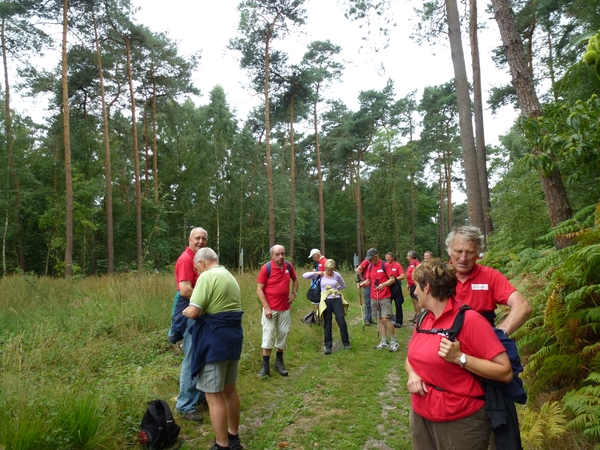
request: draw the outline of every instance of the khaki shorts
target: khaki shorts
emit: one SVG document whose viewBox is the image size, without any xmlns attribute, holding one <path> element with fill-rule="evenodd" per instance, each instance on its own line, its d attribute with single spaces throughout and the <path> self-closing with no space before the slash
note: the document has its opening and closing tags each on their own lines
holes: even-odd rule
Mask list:
<svg viewBox="0 0 600 450">
<path fill-rule="evenodd" d="M 278 311 L 272 310 L 272 319 L 267 319 L 263 310 L 261 319 L 262 331 L 262 341 L 261 348 L 266 349 L 273 349 L 273 347 L 283 350 L 287 348 L 287 338 L 291 328 L 290 310 Z"/>
<path fill-rule="evenodd" d="M 223 361 L 206 364 L 202 369 L 198 375 L 197 388 L 202 391 L 208 393 L 217 393 L 224 390 L 225 385 L 231 385 L 236 383 L 238 378 L 238 372 L 239 360 L 226 360 L 228 361 Z"/>
<path fill-rule="evenodd" d="M 390 297 L 385 299 L 380 299 L 379 301 L 371 299 L 372 312 L 372 316 L 383 318 L 392 318 L 392 305 Z"/>
</svg>

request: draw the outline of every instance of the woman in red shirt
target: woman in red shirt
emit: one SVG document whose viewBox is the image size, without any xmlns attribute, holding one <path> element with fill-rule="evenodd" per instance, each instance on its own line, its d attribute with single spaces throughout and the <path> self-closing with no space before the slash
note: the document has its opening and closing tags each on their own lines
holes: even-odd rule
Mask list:
<svg viewBox="0 0 600 450">
<path fill-rule="evenodd" d="M 465 311 L 464 322 L 453 343 L 444 336 L 444 331 L 451 328 L 462 304 L 455 299 L 457 279 L 455 267 L 438 259 L 425 261 L 415 268 L 413 273 L 419 305 L 426 310 L 410 342 L 405 367 L 408 374 L 408 389 L 411 394 L 411 430 L 414 450 L 447 449 L 451 448 L 479 450 L 488 450 L 491 428 L 485 409 L 485 392 L 479 379 L 481 377 L 503 382 L 510 382 L 513 376 L 510 362 L 504 348 L 489 323 L 478 313 L 472 310 Z"/>
</svg>

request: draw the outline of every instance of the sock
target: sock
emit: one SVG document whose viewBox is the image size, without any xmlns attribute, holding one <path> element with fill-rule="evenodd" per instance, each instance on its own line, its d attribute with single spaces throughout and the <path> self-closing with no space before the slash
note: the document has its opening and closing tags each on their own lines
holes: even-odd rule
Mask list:
<svg viewBox="0 0 600 450">
<path fill-rule="evenodd" d="M 276 359 L 282 361 L 283 361 L 283 351 L 277 351 L 276 355 Z"/>
<path fill-rule="evenodd" d="M 386 337 L 383 337 L 381 343 L 383 343 L 387 344 L 388 342 Z"/>
<path fill-rule="evenodd" d="M 229 441 L 240 441 L 239 434 L 234 435 L 228 432 L 228 437 Z"/>
<path fill-rule="evenodd" d="M 268 364 L 270 359 L 270 355 L 263 355 L 263 363 L 267 363 Z"/>
<path fill-rule="evenodd" d="M 391 342 L 397 342 L 397 339 L 395 335 L 391 337 Z"/>
</svg>

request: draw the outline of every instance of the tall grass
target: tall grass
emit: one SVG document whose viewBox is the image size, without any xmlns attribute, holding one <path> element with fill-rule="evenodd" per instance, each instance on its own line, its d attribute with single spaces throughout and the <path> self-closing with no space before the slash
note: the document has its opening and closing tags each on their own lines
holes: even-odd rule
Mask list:
<svg viewBox="0 0 600 450">
<path fill-rule="evenodd" d="M 173 275 L 152 274 L 66 280 L 13 275 L 0 280 L 0 450 L 138 449 L 137 436 L 142 415 L 148 402 L 156 398 L 166 399 L 173 408 L 178 389 L 179 370 L 182 357 L 180 347 L 170 345 L 166 339 L 175 284 Z M 334 323 L 334 338 L 339 345 L 329 357 L 322 354 L 322 327 L 302 325 L 301 319 L 312 307 L 305 298 L 308 282 L 301 281 L 300 295 L 292 308 L 293 325 L 284 359 L 291 375 L 286 379 L 274 373 L 270 379 L 258 381 L 256 376 L 261 360 L 260 306 L 256 297 L 256 273 L 236 274 L 242 290 L 245 335 L 238 386 L 242 403 L 241 437 L 244 444 L 251 449 L 292 448 L 410 448 L 407 410 L 409 402 L 405 386 L 403 367 L 405 344 L 399 353 L 375 352 L 372 347 L 378 341 L 375 326 L 362 331 L 357 292 L 349 272 L 346 277 L 349 285 L 347 296 L 352 305 L 348 315 L 352 351 L 340 350 L 339 331 Z M 201 425 L 174 416 L 181 427 L 182 450 L 209 447 L 214 436 L 208 419 Z M 401 341 L 409 339 L 410 329 L 400 329 Z"/>
</svg>

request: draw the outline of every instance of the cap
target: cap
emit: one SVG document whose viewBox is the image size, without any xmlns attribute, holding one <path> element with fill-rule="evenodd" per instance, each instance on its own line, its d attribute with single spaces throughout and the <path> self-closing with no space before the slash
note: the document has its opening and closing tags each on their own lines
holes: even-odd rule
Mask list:
<svg viewBox="0 0 600 450">
<path fill-rule="evenodd" d="M 370 260 L 376 255 L 378 254 L 378 253 L 377 249 L 373 247 L 367 250 L 365 259 Z"/>
<path fill-rule="evenodd" d="M 315 248 L 313 248 L 310 252 L 309 257 L 307 258 L 312 258 L 312 256 L 316 254 L 320 254 L 321 253 L 319 249 Z"/>
</svg>

